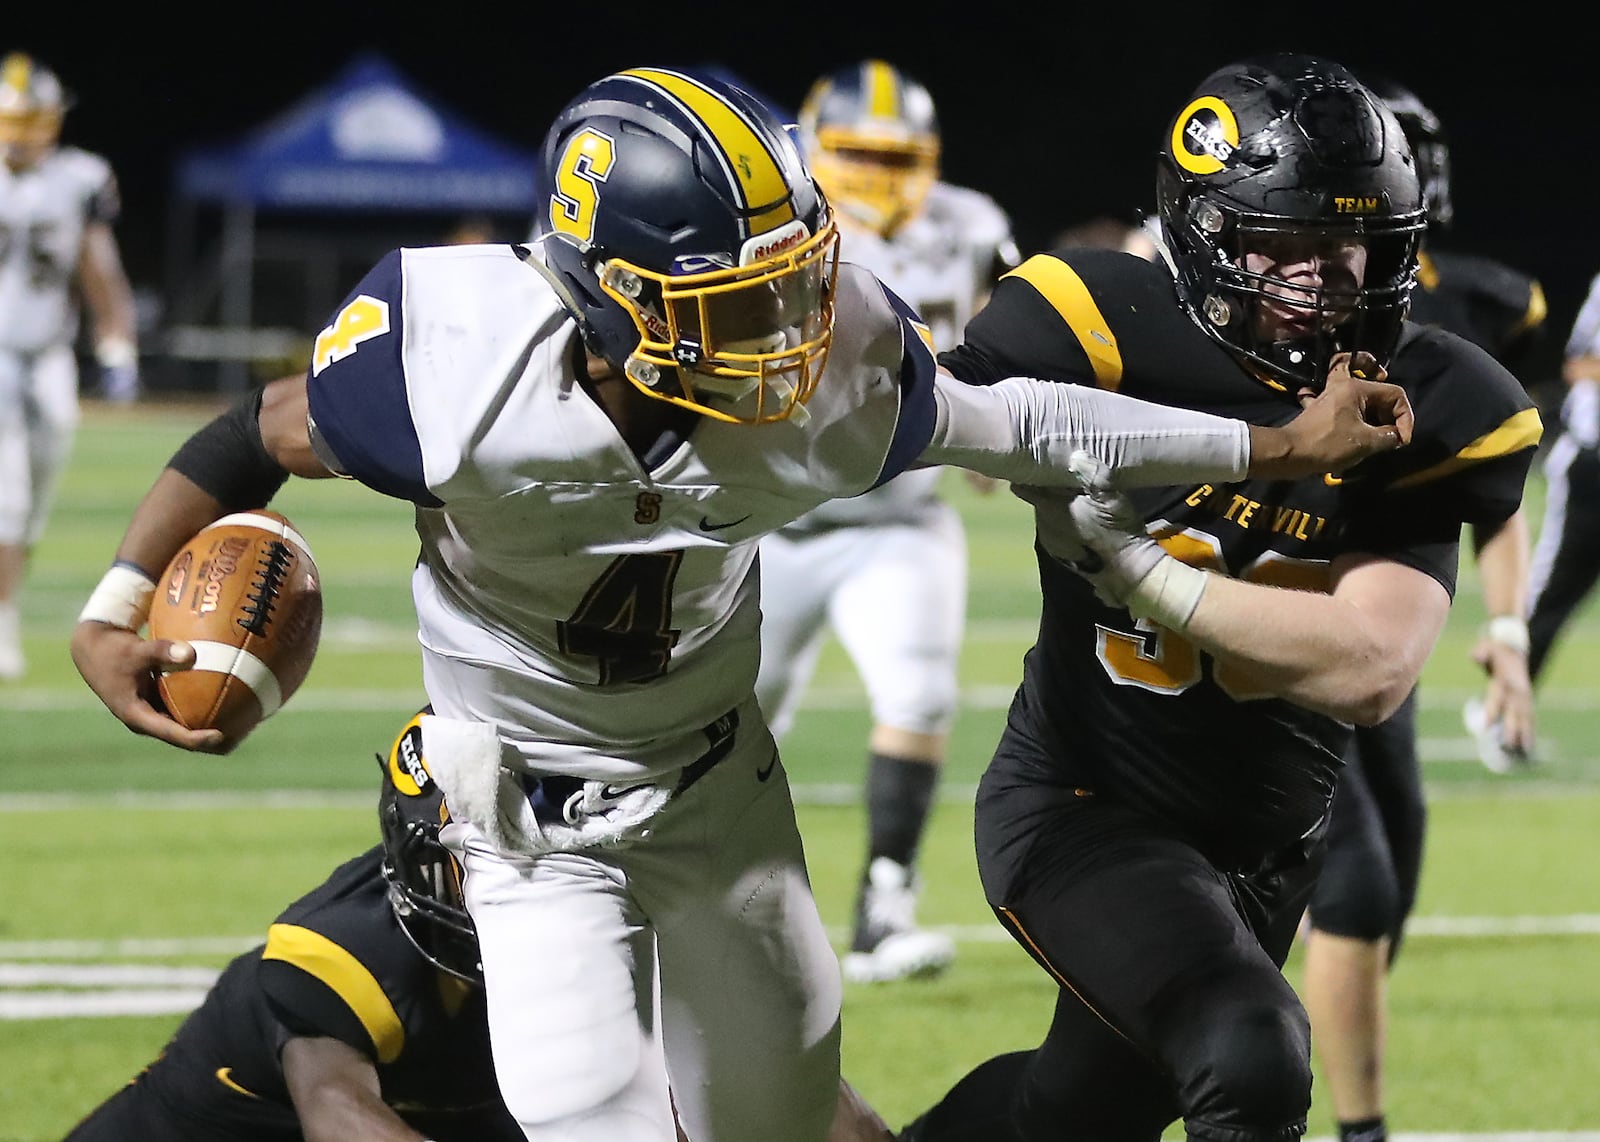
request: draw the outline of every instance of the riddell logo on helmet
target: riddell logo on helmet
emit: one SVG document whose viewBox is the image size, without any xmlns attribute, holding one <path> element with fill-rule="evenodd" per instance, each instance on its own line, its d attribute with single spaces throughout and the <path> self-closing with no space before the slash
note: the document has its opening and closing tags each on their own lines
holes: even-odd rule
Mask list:
<svg viewBox="0 0 1600 1142">
<path fill-rule="evenodd" d="M 797 247 L 810 237 L 809 231 L 803 221 L 796 220 L 784 226 L 749 239 L 741 249 L 739 261 L 741 265 L 749 265 L 770 259 Z"/>
</svg>

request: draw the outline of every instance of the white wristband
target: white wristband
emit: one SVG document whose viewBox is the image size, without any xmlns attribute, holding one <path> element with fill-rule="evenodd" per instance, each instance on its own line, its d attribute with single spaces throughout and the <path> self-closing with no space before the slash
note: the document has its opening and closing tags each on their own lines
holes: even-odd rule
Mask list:
<svg viewBox="0 0 1600 1142">
<path fill-rule="evenodd" d="M 1526 621 L 1514 615 L 1501 615 L 1492 618 L 1488 623 L 1484 634 L 1487 639 L 1507 647 L 1524 655 L 1528 654 L 1530 647 L 1530 637 Z"/>
<path fill-rule="evenodd" d="M 1163 557 L 1130 592 L 1126 604 L 1129 611 L 1137 617 L 1146 618 L 1174 632 L 1183 632 L 1192 617 L 1206 588 L 1209 577 L 1205 571 L 1184 563 L 1169 555 Z"/>
<path fill-rule="evenodd" d="M 130 366 L 136 364 L 138 359 L 137 345 L 132 341 L 121 336 L 109 336 L 97 342 L 95 349 L 96 363 L 105 368 L 116 368 Z"/>
<path fill-rule="evenodd" d="M 78 621 L 96 621 L 134 631 L 140 630 L 147 621 L 156 584 L 140 570 L 127 563 L 116 563 L 108 570 L 94 590 L 80 613 Z"/>
</svg>

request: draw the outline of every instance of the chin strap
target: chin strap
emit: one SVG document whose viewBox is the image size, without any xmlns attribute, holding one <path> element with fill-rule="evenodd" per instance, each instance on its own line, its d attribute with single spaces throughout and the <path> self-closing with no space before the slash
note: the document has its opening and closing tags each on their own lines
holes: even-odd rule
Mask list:
<svg viewBox="0 0 1600 1142">
<path fill-rule="evenodd" d="M 513 244 L 513 250 L 522 262 L 536 271 L 547 282 L 577 326 L 585 345 L 589 346 L 592 336 L 589 324 L 582 317 L 582 309 L 571 290 L 558 274 L 547 266 L 533 247 L 550 238 L 549 234 L 538 237 L 534 242 Z"/>
</svg>

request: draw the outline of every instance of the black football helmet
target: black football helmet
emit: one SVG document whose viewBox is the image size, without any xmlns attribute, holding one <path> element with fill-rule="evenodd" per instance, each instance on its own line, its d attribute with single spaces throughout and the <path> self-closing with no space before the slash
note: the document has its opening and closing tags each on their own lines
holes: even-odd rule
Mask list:
<svg viewBox="0 0 1600 1142">
<path fill-rule="evenodd" d="M 27 53 L 15 51 L 0 59 L 0 160 L 15 169 L 24 169 L 35 164 L 55 147 L 70 100 L 55 73 Z"/>
<path fill-rule="evenodd" d="M 941 138 L 933 99 L 926 87 L 883 60 L 867 59 L 816 80 L 802 103 L 797 124 L 813 171 L 840 213 L 887 238 L 916 216 L 939 174 Z"/>
<path fill-rule="evenodd" d="M 1320 388 L 1334 353 L 1364 349 L 1386 366 L 1395 348 L 1416 282 L 1418 249 L 1427 223 L 1411 150 L 1393 113 L 1345 68 L 1324 58 L 1279 53 L 1229 65 L 1207 76 L 1169 125 L 1158 156 L 1157 203 L 1165 255 L 1172 266 L 1181 300 L 1196 322 L 1268 384 L 1292 393 L 1302 387 Z M 1252 266 L 1312 259 L 1320 266 L 1316 278 L 1292 281 Z"/>
<path fill-rule="evenodd" d="M 1414 92 L 1386 76 L 1369 76 L 1364 80 L 1396 117 L 1412 149 L 1431 228 L 1442 231 L 1448 229 L 1453 221 L 1450 148 L 1447 135 L 1439 118 Z"/>
<path fill-rule="evenodd" d="M 794 416 L 813 392 L 832 341 L 837 235 L 830 211 L 793 139 L 763 102 L 722 79 L 657 68 L 639 68 L 611 75 L 587 87 L 561 112 L 548 132 L 542 153 L 537 240 L 590 352 L 607 360 L 645 394 L 723 421 L 758 424 Z"/>
<path fill-rule="evenodd" d="M 420 719 L 431 710 L 425 708 L 407 722 L 385 758 L 377 757 L 383 775 L 379 806 L 383 851 L 382 874 L 388 883 L 390 903 L 403 931 L 422 955 L 441 970 L 471 984 L 482 986 L 483 974 L 475 927 L 464 906 L 461 870 L 455 858 L 439 840 L 440 826 L 449 819 L 442 792 L 433 780 L 422 755 Z"/>
</svg>

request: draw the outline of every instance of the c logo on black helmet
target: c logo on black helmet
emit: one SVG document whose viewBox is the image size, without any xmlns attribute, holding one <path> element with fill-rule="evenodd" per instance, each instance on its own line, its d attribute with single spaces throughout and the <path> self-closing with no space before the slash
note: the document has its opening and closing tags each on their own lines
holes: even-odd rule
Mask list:
<svg viewBox="0 0 1600 1142">
<path fill-rule="evenodd" d="M 1196 175 L 1209 175 L 1221 170 L 1239 144 L 1240 138 L 1237 120 L 1227 104 L 1215 96 L 1202 96 L 1191 102 L 1176 118 L 1170 141 L 1170 148 L 1175 161 L 1183 170 Z"/>
</svg>

